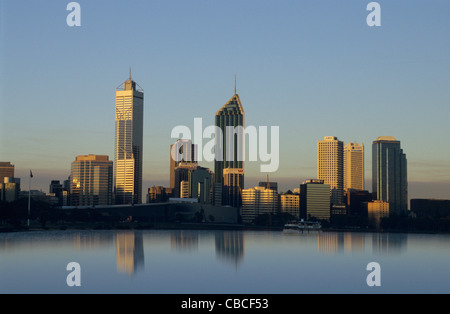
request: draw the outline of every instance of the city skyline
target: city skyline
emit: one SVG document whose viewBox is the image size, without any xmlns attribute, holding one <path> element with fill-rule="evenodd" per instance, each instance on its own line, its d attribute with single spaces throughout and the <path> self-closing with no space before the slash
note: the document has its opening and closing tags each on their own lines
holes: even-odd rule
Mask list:
<svg viewBox="0 0 450 314">
<path fill-rule="evenodd" d="M 150 31 L 149 36 L 142 36 L 143 48 L 138 50 L 111 49 L 114 41 L 108 42 L 116 31 L 120 36 L 137 25 L 132 22 L 128 26 L 112 19 L 122 10 L 131 10 L 118 4 L 101 20 L 104 11 L 99 4 L 83 3 L 83 23 L 80 29 L 71 29 L 64 25 L 66 13 L 56 1 L 45 4 L 47 13 L 40 15 L 40 4 L 4 1 L 2 7 L 2 41 L 7 44 L 2 51 L 0 160 L 15 164 L 15 176 L 21 178 L 25 189 L 30 168 L 34 175 L 32 188 L 47 191 L 51 179 L 65 180 L 70 173 L 70 163 L 77 155 L 94 154 L 114 156 L 113 120 L 114 88 L 131 65 L 136 81 L 146 88 L 146 109 L 144 113 L 144 135 L 143 190 L 154 185 L 169 186 L 169 165 L 167 161 L 167 147 L 176 141 L 170 138 L 170 129 L 177 125 L 190 125 L 197 116 L 213 124 L 213 114 L 232 93 L 234 73 L 238 78 L 238 89 L 246 110 L 246 123 L 253 125 L 280 125 L 280 169 L 270 177 L 280 185 L 280 191 L 297 188 L 304 179 L 315 178 L 316 167 L 315 158 L 316 142 L 325 136 L 335 136 L 345 142 L 370 143 L 380 136 L 394 136 L 400 141 L 408 157 L 409 197 L 449 198 L 450 181 L 448 126 L 446 118 L 450 113 L 448 104 L 449 40 L 444 35 L 449 23 L 443 12 L 449 4 L 440 0 L 432 4 L 408 3 L 409 14 L 404 14 L 402 5 L 383 2 L 383 24 L 378 30 L 365 26 L 365 3 L 350 2 L 345 6 L 328 1 L 329 6 L 284 2 L 277 4 L 263 1 L 255 9 L 249 4 L 234 3 L 241 9 L 237 14 L 230 4 L 218 2 L 207 7 L 195 2 L 191 8 L 180 2 L 188 14 L 177 23 L 171 17 L 159 27 L 154 27 L 172 12 L 167 4 L 135 4 L 143 10 L 136 19 L 144 23 L 143 31 Z M 258 170 L 259 163 L 245 162 L 246 189 L 254 186 L 266 176 Z M 371 150 L 366 150 L 366 189 L 371 190 Z M 229 16 L 231 12 L 236 13 L 229 31 L 213 22 Z M 41 33 L 49 34 L 39 44 L 38 52 L 34 39 Z M 415 21 L 417 17 L 430 20 L 426 27 Z M 241 49 L 234 50 L 225 45 L 231 41 Z M 275 16 L 274 21 L 266 24 L 269 12 Z M 107 37 L 96 43 L 93 39 L 102 34 Z M 49 25 L 40 25 L 39 18 L 45 18 Z M 107 56 L 100 61 L 97 56 L 105 52 Z M 204 163 L 200 165 L 213 169 L 212 164 Z M 189 22 L 185 29 L 180 28 L 183 22 Z M 127 52 L 131 56 L 119 61 Z M 152 16 L 144 19 L 144 11 Z"/>
</svg>

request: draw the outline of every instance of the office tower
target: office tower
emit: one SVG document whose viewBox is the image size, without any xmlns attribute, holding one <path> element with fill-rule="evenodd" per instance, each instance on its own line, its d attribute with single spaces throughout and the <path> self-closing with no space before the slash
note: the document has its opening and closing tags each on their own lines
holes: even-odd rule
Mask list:
<svg viewBox="0 0 450 314">
<path fill-rule="evenodd" d="M 8 177 L 4 177 L 3 181 L 0 184 L 0 200 L 2 201 L 9 202 L 13 202 L 19 199 L 20 187 L 20 178 Z"/>
<path fill-rule="evenodd" d="M 9 162 L 0 162 L 0 183 L 4 183 L 4 178 L 8 177 L 13 178 L 14 178 L 14 165 L 13 165 Z"/>
<path fill-rule="evenodd" d="M 198 163 L 197 152 L 197 144 L 192 144 L 192 140 L 184 140 L 180 139 L 174 144 L 170 144 L 170 187 L 175 189 L 175 171 L 179 164 L 184 162 L 196 164 Z"/>
<path fill-rule="evenodd" d="M 301 218 L 300 217 L 299 208 L 300 210 L 300 196 L 299 194 L 295 194 L 291 191 L 286 192 L 280 195 L 280 212 L 282 213 L 286 213 L 291 215 L 297 219 Z"/>
<path fill-rule="evenodd" d="M 364 190 L 362 191 L 349 189 L 346 194 L 347 204 L 346 202 L 347 207 L 347 211 L 348 215 L 353 216 L 367 216 L 366 207 L 365 203 L 370 202 L 374 200 L 373 193 L 369 193 L 368 191 Z"/>
<path fill-rule="evenodd" d="M 330 220 L 330 185 L 324 184 L 324 180 L 307 180 L 300 185 L 300 218 L 305 219 L 319 219 Z"/>
<path fill-rule="evenodd" d="M 401 148 L 400 143 L 394 137 L 388 136 L 378 137 L 373 143 L 372 148 L 372 186 L 373 190 L 376 194 L 376 199 L 384 201 L 389 203 L 390 214 L 395 214 L 399 215 L 405 213 L 408 208 L 408 195 L 407 172 L 407 161 L 406 156 Z"/>
<path fill-rule="evenodd" d="M 364 151 L 364 145 L 356 143 L 348 143 L 344 148 L 344 189 L 346 192 L 351 189 L 354 190 L 364 190 L 365 186 L 365 182 Z"/>
<path fill-rule="evenodd" d="M 211 194 L 212 184 L 214 176 L 212 172 L 207 168 L 202 167 L 198 167 L 189 172 L 189 189 L 190 189 L 189 193 L 191 198 L 197 198 L 200 203 L 209 204 L 211 203 Z"/>
<path fill-rule="evenodd" d="M 376 227 L 378 230 L 380 227 L 381 219 L 383 218 L 387 218 L 389 217 L 390 207 L 388 202 L 385 202 L 380 200 L 376 200 L 371 202 L 366 203 L 367 205 L 367 213 L 369 225 Z"/>
<path fill-rule="evenodd" d="M 108 156 L 102 155 L 94 155 L 83 155 L 77 156 L 71 167 L 71 187 L 70 191 L 71 205 L 74 206 L 85 206 L 108 205 L 112 205 L 113 167 L 113 162 L 109 160 Z"/>
<path fill-rule="evenodd" d="M 119 86 L 116 90 L 115 140 L 115 204 L 139 204 L 142 200 L 142 178 L 143 156 L 143 114 L 144 92 L 136 82 L 131 79 L 131 69 L 129 79 Z"/>
<path fill-rule="evenodd" d="M 243 185 L 244 175 L 244 169 L 238 168 L 227 168 L 223 170 L 223 182 L 222 193 L 223 191 L 222 200 L 222 205 L 226 205 L 231 206 L 236 208 L 240 208 L 242 201 L 242 192 L 244 184 Z"/>
<path fill-rule="evenodd" d="M 54 194 L 58 201 L 57 205 L 61 206 L 62 204 L 63 206 L 63 186 L 60 182 L 59 180 L 52 180 L 49 187 L 49 193 Z"/>
<path fill-rule="evenodd" d="M 260 215 L 269 214 L 276 214 L 278 211 L 278 195 L 276 191 L 269 189 L 265 187 L 261 187 L 257 186 L 257 187 L 242 190 L 242 199 L 241 214 L 242 222 L 246 223 L 250 223 Z"/>
<path fill-rule="evenodd" d="M 343 190 L 344 186 L 343 165 L 343 142 L 338 140 L 336 137 L 329 136 L 324 138 L 324 140 L 318 142 L 318 179 L 323 180 L 325 184 L 329 185 L 331 190 L 331 198 L 330 200 L 332 204 L 339 204 L 343 203 Z"/>
<path fill-rule="evenodd" d="M 158 203 L 167 202 L 172 195 L 172 189 L 170 188 L 166 188 L 162 186 L 155 186 L 148 188 L 147 203 Z"/>
<path fill-rule="evenodd" d="M 190 198 L 190 188 L 189 181 L 181 181 L 180 186 L 180 198 Z"/>
<path fill-rule="evenodd" d="M 173 197 L 176 198 L 181 198 L 181 193 L 182 189 L 181 185 L 182 181 L 189 182 L 189 175 L 190 171 L 197 169 L 199 167 L 197 163 L 187 162 L 181 162 L 178 166 L 174 171 L 174 180 L 175 182 L 173 190 Z"/>
<path fill-rule="evenodd" d="M 216 155 L 215 162 L 215 194 L 222 189 L 222 204 L 218 204 L 218 196 L 215 200 L 215 205 L 227 205 L 234 206 L 241 201 L 235 202 L 236 191 L 241 191 L 244 187 L 244 156 L 245 152 L 244 141 L 245 113 L 240 99 L 235 87 L 235 93 L 232 97 L 215 115 L 215 126 L 221 129 L 221 134 L 216 134 L 216 142 L 215 151 Z M 225 176 L 229 176 L 230 174 L 240 176 L 238 179 L 232 178 L 227 178 L 232 180 L 228 180 L 228 185 L 224 186 L 225 182 Z M 229 185 L 230 183 L 237 184 L 237 186 Z M 228 202 L 233 199 L 232 203 Z"/>
</svg>

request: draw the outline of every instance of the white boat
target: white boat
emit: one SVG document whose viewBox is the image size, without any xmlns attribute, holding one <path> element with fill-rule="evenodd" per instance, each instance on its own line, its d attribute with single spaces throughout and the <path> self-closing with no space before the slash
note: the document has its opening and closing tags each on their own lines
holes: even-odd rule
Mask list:
<svg viewBox="0 0 450 314">
<path fill-rule="evenodd" d="M 297 233 L 301 232 L 302 233 L 305 231 L 309 231 L 320 230 L 322 227 L 320 223 L 321 222 L 305 221 L 302 219 L 301 221 L 289 222 L 284 225 L 284 227 L 283 231 L 287 233 Z"/>
</svg>

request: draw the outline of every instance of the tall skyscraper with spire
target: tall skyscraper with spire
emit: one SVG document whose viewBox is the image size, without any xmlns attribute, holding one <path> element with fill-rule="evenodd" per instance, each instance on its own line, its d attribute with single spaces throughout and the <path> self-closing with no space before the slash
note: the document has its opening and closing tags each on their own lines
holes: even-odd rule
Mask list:
<svg viewBox="0 0 450 314">
<path fill-rule="evenodd" d="M 236 90 L 236 78 L 234 95 L 228 101 L 215 115 L 215 126 L 221 129 L 221 136 L 216 133 L 216 141 L 215 180 L 215 190 L 216 205 L 220 205 L 217 200 L 221 198 L 217 195 L 221 192 L 222 199 L 221 201 L 222 205 L 228 205 L 239 208 L 241 204 L 241 192 L 244 187 L 244 156 L 245 152 L 244 141 L 245 113 L 239 96 Z"/>
<path fill-rule="evenodd" d="M 144 92 L 142 88 L 131 78 L 131 68 L 129 78 L 116 89 L 115 139 L 115 204 L 139 204 L 142 200 L 142 180 L 143 158 L 143 114 Z"/>
</svg>

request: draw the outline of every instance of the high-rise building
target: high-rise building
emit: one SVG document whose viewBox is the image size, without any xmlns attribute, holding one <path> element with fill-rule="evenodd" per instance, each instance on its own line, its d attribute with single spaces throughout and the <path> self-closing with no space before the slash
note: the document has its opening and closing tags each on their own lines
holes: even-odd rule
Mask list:
<svg viewBox="0 0 450 314">
<path fill-rule="evenodd" d="M 202 167 L 197 167 L 197 169 L 190 171 L 189 175 L 190 197 L 193 198 L 198 198 L 200 203 L 210 204 L 211 200 L 212 184 L 214 176 L 210 169 Z"/>
<path fill-rule="evenodd" d="M 329 220 L 331 215 L 330 206 L 330 185 L 324 184 L 324 180 L 307 180 L 300 185 L 300 218 L 305 219 L 311 219 L 313 218 L 318 219 Z"/>
<path fill-rule="evenodd" d="M 243 185 L 244 175 L 244 169 L 238 168 L 227 168 L 223 170 L 223 182 L 222 187 L 223 185 L 222 192 L 223 192 L 222 199 L 222 205 L 226 205 L 231 206 L 236 208 L 240 208 L 242 201 L 242 192 L 244 184 Z"/>
<path fill-rule="evenodd" d="M 376 200 L 371 202 L 366 203 L 367 205 L 367 211 L 368 221 L 370 225 L 376 227 L 378 230 L 380 227 L 381 219 L 383 218 L 387 218 L 389 217 L 390 207 L 388 202 L 385 202 L 380 200 Z"/>
<path fill-rule="evenodd" d="M 166 188 L 162 186 L 154 186 L 149 188 L 148 189 L 147 199 L 147 203 L 160 203 L 167 202 L 172 195 L 172 189 L 170 188 Z"/>
<path fill-rule="evenodd" d="M 400 146 L 400 142 L 391 136 L 383 136 L 377 138 L 372 145 L 372 188 L 376 195 L 376 199 L 384 201 L 389 203 L 389 208 L 390 214 L 395 214 L 399 215 L 405 213 L 408 208 L 408 195 L 407 172 L 407 161 L 406 156 Z"/>
<path fill-rule="evenodd" d="M 49 187 L 49 193 L 53 193 L 58 200 L 57 206 L 58 205 L 60 206 L 63 205 L 63 186 L 60 182 L 59 180 L 52 180 Z"/>
<path fill-rule="evenodd" d="M 187 162 L 182 162 L 175 168 L 174 173 L 174 180 L 175 182 L 173 190 L 173 197 L 176 198 L 181 198 L 181 194 L 182 190 L 181 184 L 183 181 L 188 182 L 189 182 L 190 172 L 198 168 L 199 167 L 197 163 Z"/>
<path fill-rule="evenodd" d="M 2 201 L 9 202 L 13 202 L 19 199 L 20 187 L 20 178 L 9 177 L 5 177 L 1 183 L 0 181 L 0 200 Z"/>
<path fill-rule="evenodd" d="M 222 204 L 217 204 L 217 198 L 215 201 L 215 205 L 226 205 L 235 206 L 235 202 L 230 205 L 229 200 L 233 200 L 237 190 L 241 191 L 244 187 L 244 156 L 245 152 L 244 141 L 245 113 L 240 99 L 235 88 L 235 93 L 232 97 L 215 115 L 215 126 L 221 130 L 221 134 L 216 134 L 215 159 L 215 193 L 221 189 L 220 184 L 224 187 L 222 190 Z M 234 180 L 228 180 L 228 185 L 224 186 L 226 176 L 230 174 L 235 174 L 235 170 L 238 169 L 237 175 L 241 177 Z M 231 182 L 239 184 L 235 186 L 230 185 Z"/>
<path fill-rule="evenodd" d="M 197 144 L 192 144 L 192 140 L 184 140 L 180 139 L 174 144 L 170 145 L 170 186 L 172 189 L 175 188 L 175 171 L 178 166 L 182 163 L 189 163 L 196 164 L 198 163 L 197 152 Z"/>
<path fill-rule="evenodd" d="M 138 204 L 142 202 L 142 181 L 143 159 L 143 114 L 144 92 L 136 82 L 131 79 L 131 69 L 129 79 L 119 86 L 116 90 L 115 138 L 115 204 Z"/>
<path fill-rule="evenodd" d="M 108 205 L 112 205 L 113 167 L 113 162 L 109 160 L 108 156 L 102 155 L 81 155 L 76 157 L 76 161 L 72 162 L 71 173 L 71 186 L 70 190 L 71 206 L 85 206 Z"/>
<path fill-rule="evenodd" d="M 364 145 L 356 143 L 348 143 L 344 148 L 344 190 L 347 191 L 351 189 L 354 190 L 358 190 L 362 191 L 365 187 L 365 182 L 364 151 Z"/>
<path fill-rule="evenodd" d="M 247 223 L 251 223 L 254 219 L 260 215 L 267 214 L 275 214 L 279 211 L 278 204 L 278 194 L 273 190 L 265 187 L 261 187 L 257 186 L 257 187 L 242 190 L 242 199 L 241 214 L 242 222 Z"/>
<path fill-rule="evenodd" d="M 348 215 L 353 216 L 367 216 L 366 206 L 365 204 L 374 200 L 373 193 L 369 193 L 368 191 L 364 190 L 363 191 L 351 189 L 347 191 L 346 200 L 347 198 L 347 211 Z"/>
<path fill-rule="evenodd" d="M 0 183 L 4 183 L 4 178 L 8 177 L 13 178 L 14 176 L 14 165 L 13 165 L 9 162 L 0 162 Z"/>
<path fill-rule="evenodd" d="M 292 191 L 288 191 L 288 192 L 281 194 L 280 195 L 280 212 L 283 213 L 287 213 L 298 219 L 300 218 L 300 212 L 299 214 L 300 204 L 300 195 L 298 194 L 293 193 Z"/>
<path fill-rule="evenodd" d="M 329 185 L 331 190 L 331 204 L 339 204 L 343 203 L 344 174 L 343 163 L 343 142 L 332 136 L 326 136 L 323 141 L 318 141 L 318 160 L 317 171 L 319 180 L 323 180 L 325 184 Z"/>
</svg>

